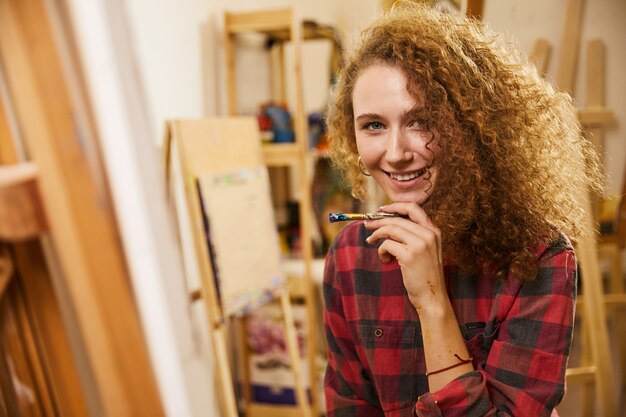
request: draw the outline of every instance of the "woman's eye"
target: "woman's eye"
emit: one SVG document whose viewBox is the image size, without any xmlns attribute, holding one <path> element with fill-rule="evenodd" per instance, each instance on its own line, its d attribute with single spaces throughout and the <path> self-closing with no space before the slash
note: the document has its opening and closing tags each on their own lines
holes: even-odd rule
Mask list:
<svg viewBox="0 0 626 417">
<path fill-rule="evenodd" d="M 370 122 L 365 125 L 365 128 L 369 130 L 379 130 L 384 128 L 384 126 L 382 123 L 378 122 Z"/>
</svg>

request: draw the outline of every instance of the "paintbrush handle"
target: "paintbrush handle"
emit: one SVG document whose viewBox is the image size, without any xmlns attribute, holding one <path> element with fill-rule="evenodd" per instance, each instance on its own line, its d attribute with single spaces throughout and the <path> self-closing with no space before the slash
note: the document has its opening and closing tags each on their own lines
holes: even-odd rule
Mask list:
<svg viewBox="0 0 626 417">
<path fill-rule="evenodd" d="M 389 217 L 400 217 L 400 215 L 392 213 L 376 212 L 371 213 L 329 213 L 329 222 L 331 223 L 343 221 L 360 220 L 372 220 L 384 218 Z"/>
</svg>

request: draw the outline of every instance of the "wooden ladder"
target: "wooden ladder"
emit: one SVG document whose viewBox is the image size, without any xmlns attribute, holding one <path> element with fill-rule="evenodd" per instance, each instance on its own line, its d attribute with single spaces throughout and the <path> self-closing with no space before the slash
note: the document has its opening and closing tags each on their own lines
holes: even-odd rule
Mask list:
<svg viewBox="0 0 626 417">
<path fill-rule="evenodd" d="M 583 416 L 594 416 L 595 398 L 599 399 L 599 407 L 602 417 L 617 417 L 617 405 L 614 386 L 614 368 L 611 362 L 610 343 L 607 328 L 607 305 L 625 303 L 619 296 L 610 298 L 604 295 L 599 257 L 600 253 L 600 245 L 596 238 L 597 224 L 590 195 L 586 192 L 579 196 L 583 202 L 586 214 L 584 227 L 591 232 L 576 247 L 581 271 L 583 288 L 577 303 L 577 313 L 581 321 L 581 366 L 568 368 L 566 372 L 567 383 L 583 383 Z M 586 84 L 587 92 L 587 106 L 579 110 L 579 119 L 589 140 L 601 151 L 603 127 L 613 122 L 613 113 L 604 106 L 604 87 L 605 57 L 604 46 L 600 40 L 593 40 L 588 43 L 587 74 Z M 584 0 L 569 0 L 555 80 L 557 87 L 564 91 L 573 92 L 578 56 Z M 529 58 L 535 63 L 540 73 L 546 73 L 550 52 L 550 46 L 545 39 L 537 39 Z M 617 267 L 612 268 L 613 272 L 618 271 L 616 276 L 611 278 L 613 292 L 623 291 L 623 278 L 621 270 L 621 259 L 615 259 L 620 263 L 613 262 Z M 620 320 L 618 324 L 622 326 L 624 321 Z M 593 391 L 595 386 L 595 397 Z"/>
</svg>

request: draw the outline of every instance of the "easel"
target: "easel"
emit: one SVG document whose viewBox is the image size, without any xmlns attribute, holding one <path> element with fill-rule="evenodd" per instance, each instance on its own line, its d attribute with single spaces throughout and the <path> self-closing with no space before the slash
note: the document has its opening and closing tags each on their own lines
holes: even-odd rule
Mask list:
<svg viewBox="0 0 626 417">
<path fill-rule="evenodd" d="M 596 223 L 593 215 L 594 211 L 589 193 L 584 191 L 579 197 L 583 203 L 586 215 L 584 227 L 590 234 L 578 243 L 577 252 L 582 273 L 584 290 L 579 299 L 579 313 L 582 320 L 582 337 L 581 342 L 582 358 L 580 367 L 566 369 L 567 383 L 585 383 L 583 398 L 583 416 L 593 416 L 593 395 L 590 389 L 589 381 L 594 383 L 602 414 L 606 417 L 617 417 L 615 390 L 613 386 L 613 368 L 610 363 L 610 354 L 605 307 L 602 285 L 602 278 L 598 256 L 599 252 L 598 245 L 595 237 Z M 612 121 L 612 112 L 604 107 L 604 58 L 603 47 L 599 41 L 593 41 L 589 43 L 588 74 L 587 83 L 588 107 L 579 110 L 579 120 L 584 127 L 594 126 L 593 132 L 596 141 L 601 141 L 601 127 Z M 562 91 L 573 91 L 579 47 L 584 0 L 569 0 L 555 82 Z M 529 58 L 537 65 L 538 71 L 543 74 L 546 70 L 550 52 L 549 44 L 543 39 L 537 39 Z"/>
<path fill-rule="evenodd" d="M 172 185 L 172 173 L 180 168 L 179 179 L 183 181 L 185 213 L 191 221 L 194 250 L 201 280 L 200 297 L 205 300 L 210 335 L 219 381 L 218 391 L 223 417 L 238 417 L 237 403 L 227 349 L 225 325 L 227 318 L 222 310 L 209 253 L 209 248 L 204 229 L 202 208 L 196 185 L 197 177 L 205 172 L 226 169 L 259 168 L 263 163 L 257 124 L 254 118 L 232 117 L 177 121 L 170 121 L 167 125 L 165 137 L 166 184 Z M 311 417 L 310 407 L 307 400 L 299 366 L 299 357 L 292 309 L 287 288 L 284 287 L 277 292 L 285 323 L 287 348 L 294 375 L 296 399 L 302 416 Z M 173 191 L 170 186 L 170 198 Z"/>
</svg>

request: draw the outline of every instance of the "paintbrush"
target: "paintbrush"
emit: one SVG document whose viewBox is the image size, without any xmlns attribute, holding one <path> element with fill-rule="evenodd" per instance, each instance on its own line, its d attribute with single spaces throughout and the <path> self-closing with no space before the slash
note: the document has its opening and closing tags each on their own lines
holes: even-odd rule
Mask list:
<svg viewBox="0 0 626 417">
<path fill-rule="evenodd" d="M 392 213 L 379 212 L 367 213 L 340 213 L 329 213 L 329 222 L 331 223 L 343 221 L 360 220 L 372 220 L 385 218 L 390 217 L 405 217 L 398 214 Z"/>
</svg>

